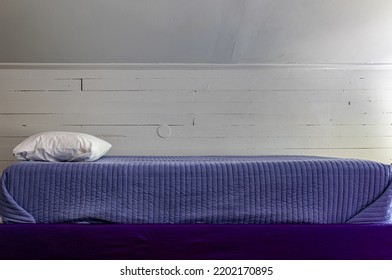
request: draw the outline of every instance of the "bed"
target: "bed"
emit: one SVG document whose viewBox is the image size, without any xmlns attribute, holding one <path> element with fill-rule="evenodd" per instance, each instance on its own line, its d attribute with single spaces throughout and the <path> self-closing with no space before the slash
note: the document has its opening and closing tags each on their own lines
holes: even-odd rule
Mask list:
<svg viewBox="0 0 392 280">
<path fill-rule="evenodd" d="M 106 156 L 94 162 L 19 162 L 6 169 L 1 180 L 0 203 L 0 214 L 4 223 L 0 228 L 0 258 L 103 259 L 109 258 L 120 259 L 212 259 L 216 258 L 227 259 L 392 259 L 391 230 L 392 173 L 389 165 L 365 160 L 319 157 L 285 156 L 273 156 L 133 157 L 116 157 Z M 41 245 L 47 249 L 41 251 Z"/>
</svg>

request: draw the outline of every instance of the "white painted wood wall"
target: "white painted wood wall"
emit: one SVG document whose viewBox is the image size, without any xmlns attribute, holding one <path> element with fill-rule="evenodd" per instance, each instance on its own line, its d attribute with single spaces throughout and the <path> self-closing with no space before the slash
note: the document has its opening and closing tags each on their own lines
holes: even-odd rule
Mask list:
<svg viewBox="0 0 392 280">
<path fill-rule="evenodd" d="M 36 133 L 53 130 L 76 131 L 93 134 L 113 144 L 110 155 L 260 155 L 283 154 L 316 155 L 370 159 L 388 163 L 392 162 L 392 67 L 382 66 L 268 65 L 99 65 L 95 67 L 91 65 L 4 65 L 0 71 L 0 171 L 13 162 L 12 148 L 25 138 Z M 164 137 L 158 135 L 159 128 Z M 168 135 L 167 125 L 172 133 Z"/>
</svg>

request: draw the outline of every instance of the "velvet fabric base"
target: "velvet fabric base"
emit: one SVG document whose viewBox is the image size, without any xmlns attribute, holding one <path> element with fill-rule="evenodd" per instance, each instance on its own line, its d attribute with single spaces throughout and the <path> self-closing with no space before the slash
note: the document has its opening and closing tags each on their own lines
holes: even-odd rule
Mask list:
<svg viewBox="0 0 392 280">
<path fill-rule="evenodd" d="M 0 228 L 0 259 L 16 260 L 80 260 L 84 259 L 93 260 L 103 259 L 128 260 L 136 259 L 141 260 L 171 260 L 226 259 L 231 260 L 254 259 L 261 260 L 265 259 L 274 260 L 357 260 L 392 259 L 392 225 L 373 224 L 368 225 L 235 225 L 191 224 L 187 225 L 159 224 L 132 225 L 112 224 L 89 225 L 75 224 L 24 224 L 10 225 L 2 224 Z"/>
</svg>

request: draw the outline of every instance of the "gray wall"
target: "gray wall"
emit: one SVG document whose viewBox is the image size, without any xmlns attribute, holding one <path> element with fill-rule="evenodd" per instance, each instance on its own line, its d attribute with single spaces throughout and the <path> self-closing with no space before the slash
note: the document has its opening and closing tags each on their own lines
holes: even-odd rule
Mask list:
<svg viewBox="0 0 392 280">
<path fill-rule="evenodd" d="M 81 131 L 99 136 L 113 144 L 111 155 L 198 155 L 205 154 L 228 155 L 293 154 L 363 158 L 392 163 L 392 64 L 392 0 L 137 0 L 0 0 L 0 63 L 0 113 L 0 171 L 14 162 L 12 148 L 30 135 L 49 130 Z M 107 62 L 126 63 L 119 65 L 103 64 Z M 369 63 L 384 63 L 388 65 L 369 65 Z M 102 63 L 89 65 L 79 63 Z"/>
<path fill-rule="evenodd" d="M 59 63 L 101 62 L 126 63 L 392 63 L 392 1 L 388 0 L 110 0 L 1 0 L 0 5 L 0 62 Z"/>
</svg>

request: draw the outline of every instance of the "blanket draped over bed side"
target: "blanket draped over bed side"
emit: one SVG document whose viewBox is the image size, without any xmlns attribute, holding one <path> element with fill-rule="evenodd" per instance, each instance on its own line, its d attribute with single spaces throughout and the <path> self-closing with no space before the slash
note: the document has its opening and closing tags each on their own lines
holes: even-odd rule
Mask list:
<svg viewBox="0 0 392 280">
<path fill-rule="evenodd" d="M 323 224 L 330 223 L 390 223 L 390 215 L 392 191 L 391 183 L 392 175 L 390 166 L 375 162 L 362 160 L 318 157 L 272 156 L 215 157 L 211 156 L 197 157 L 187 157 L 105 157 L 95 162 L 50 163 L 44 162 L 22 162 L 12 165 L 4 171 L 1 181 L 0 194 L 0 215 L 5 223 L 24 223 L 28 222 L 45 223 L 98 223 L 102 222 L 139 224 L 146 223 L 175 223 L 248 224 L 311 223 Z"/>
</svg>

